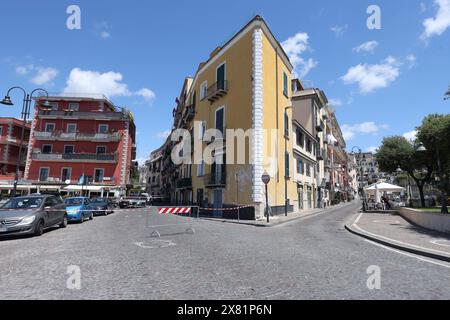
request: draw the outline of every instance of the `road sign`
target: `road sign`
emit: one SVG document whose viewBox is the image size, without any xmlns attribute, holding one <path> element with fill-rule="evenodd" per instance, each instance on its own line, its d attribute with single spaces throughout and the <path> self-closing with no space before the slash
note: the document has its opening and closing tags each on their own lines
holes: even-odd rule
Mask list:
<svg viewBox="0 0 450 320">
<path fill-rule="evenodd" d="M 270 181 L 270 176 L 266 171 L 262 176 L 262 180 L 265 185 L 267 185 Z"/>
</svg>

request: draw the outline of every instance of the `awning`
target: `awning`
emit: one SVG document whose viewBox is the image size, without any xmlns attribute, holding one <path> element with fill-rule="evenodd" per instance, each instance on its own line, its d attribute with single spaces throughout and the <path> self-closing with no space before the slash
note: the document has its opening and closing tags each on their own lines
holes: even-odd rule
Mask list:
<svg viewBox="0 0 450 320">
<path fill-rule="evenodd" d="M 69 185 L 65 187 L 64 186 L 62 190 L 65 191 L 80 191 L 84 190 L 89 191 L 99 192 L 105 189 L 109 189 L 113 187 L 97 186 L 89 186 L 73 185 Z"/>
<path fill-rule="evenodd" d="M 375 194 L 377 191 L 382 192 L 401 192 L 405 190 L 405 188 L 387 183 L 383 182 L 381 183 L 375 184 L 371 186 L 365 188 L 366 192 L 371 194 Z"/>
</svg>

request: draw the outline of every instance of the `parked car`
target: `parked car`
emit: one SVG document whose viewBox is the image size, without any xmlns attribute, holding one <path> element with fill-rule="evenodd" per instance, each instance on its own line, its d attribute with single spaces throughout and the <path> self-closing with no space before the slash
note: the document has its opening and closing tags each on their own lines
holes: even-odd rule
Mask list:
<svg viewBox="0 0 450 320">
<path fill-rule="evenodd" d="M 128 198 L 123 198 L 119 203 L 119 207 L 122 208 L 141 208 L 145 207 L 147 203 L 147 199 L 143 197 L 126 197 Z"/>
<path fill-rule="evenodd" d="M 77 222 L 82 223 L 87 219 L 92 220 L 94 217 L 94 213 L 91 206 L 89 198 L 85 197 L 73 197 L 71 198 L 66 198 L 65 201 L 68 220 Z"/>
<path fill-rule="evenodd" d="M 66 228 L 68 221 L 65 205 L 58 197 L 51 195 L 34 195 L 28 196 L 18 197 L 11 199 L 0 208 L 0 236 L 23 235 L 30 235 L 41 236 L 45 229 L 58 225 L 62 228 Z"/>
<path fill-rule="evenodd" d="M 5 203 L 9 201 L 9 199 L 7 198 L 2 198 L 4 199 L 0 199 L 0 207 L 4 205 Z"/>
<path fill-rule="evenodd" d="M 91 206 L 93 210 L 94 215 L 103 215 L 107 216 L 109 214 L 114 212 L 113 207 L 114 209 L 114 206 L 111 200 L 107 198 L 97 198 L 91 200 Z"/>
</svg>

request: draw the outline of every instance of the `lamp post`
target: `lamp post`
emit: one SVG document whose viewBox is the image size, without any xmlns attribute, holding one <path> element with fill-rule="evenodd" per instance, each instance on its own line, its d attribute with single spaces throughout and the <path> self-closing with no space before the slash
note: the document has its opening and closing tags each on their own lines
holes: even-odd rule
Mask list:
<svg viewBox="0 0 450 320">
<path fill-rule="evenodd" d="M 352 149 L 352 153 L 355 154 L 354 150 L 357 150 L 359 155 L 359 161 L 357 161 L 357 165 L 359 169 L 360 173 L 360 179 L 359 186 L 360 184 L 361 195 L 363 203 L 363 212 L 367 211 L 366 210 L 365 196 L 364 192 L 363 177 L 363 168 L 361 164 L 362 156 L 362 149 L 357 146 L 354 146 Z"/>
<path fill-rule="evenodd" d="M 267 219 L 267 223 L 270 223 L 270 213 L 268 201 L 268 184 L 270 181 L 270 175 L 266 172 L 265 171 L 261 178 L 265 186 L 265 196 L 266 204 L 265 208 Z"/>
<path fill-rule="evenodd" d="M 285 151 L 284 155 L 285 167 L 284 181 L 285 203 L 285 216 L 288 216 L 288 188 L 287 181 L 289 173 L 287 170 L 287 166 L 286 165 L 289 160 L 290 160 L 287 156 L 287 141 L 289 137 L 290 126 L 289 125 L 289 118 L 287 112 L 288 109 L 292 109 L 292 106 L 286 106 L 284 110 L 285 123 L 284 134 L 284 139 L 285 143 L 284 147 Z"/>
<path fill-rule="evenodd" d="M 10 95 L 11 91 L 16 90 L 16 89 L 22 91 L 24 95 L 23 100 L 22 112 L 21 113 L 23 123 L 21 131 L 21 136 L 19 148 L 19 152 L 16 167 L 14 182 L 12 193 L 11 197 L 14 198 L 16 195 L 19 176 L 20 167 L 22 160 L 22 147 L 24 138 L 25 128 L 28 119 L 30 115 L 30 111 L 32 99 L 34 94 L 38 92 L 44 92 L 48 99 L 48 93 L 46 90 L 39 88 L 34 90 L 30 93 L 27 93 L 26 90 L 19 86 L 15 86 L 10 88 L 7 93 L 4 99 L 0 103 L 9 106 L 13 106 L 14 104 L 11 99 Z M 49 102 L 45 100 L 44 106 L 49 106 Z"/>
</svg>

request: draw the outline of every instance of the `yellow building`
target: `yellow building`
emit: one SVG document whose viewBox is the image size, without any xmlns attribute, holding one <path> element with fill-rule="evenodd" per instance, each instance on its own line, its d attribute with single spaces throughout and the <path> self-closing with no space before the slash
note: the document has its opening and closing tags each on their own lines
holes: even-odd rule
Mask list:
<svg viewBox="0 0 450 320">
<path fill-rule="evenodd" d="M 265 200 L 264 184 L 260 178 L 266 170 L 272 178 L 268 186 L 268 199 L 273 213 L 284 213 L 285 197 L 289 202 L 289 211 L 296 210 L 294 201 L 297 197 L 297 187 L 293 180 L 293 170 L 291 116 L 291 75 L 294 67 L 262 17 L 256 16 L 226 43 L 212 52 L 208 60 L 200 64 L 194 78 L 185 81 L 175 112 L 174 130 L 182 127 L 198 134 L 192 141 L 192 148 L 198 151 L 199 144 L 203 150 L 209 145 L 200 139 L 208 129 L 214 128 L 224 133 L 226 144 L 221 150 L 216 150 L 214 156 L 216 160 L 223 160 L 223 164 L 218 161 L 212 164 L 197 163 L 193 157 L 193 164 L 183 164 L 178 167 L 178 174 L 172 184 L 178 183 L 173 200 L 179 202 L 192 202 L 203 207 L 224 208 L 240 205 L 251 205 L 255 208 L 240 211 L 241 215 L 258 218 L 264 216 Z M 241 130 L 245 132 L 250 129 L 254 130 L 245 143 L 245 162 L 238 163 L 238 144 L 231 130 Z M 229 214 L 236 215 L 237 211 L 216 212 L 216 215 Z M 230 147 L 231 140 L 235 141 L 234 147 Z"/>
</svg>

